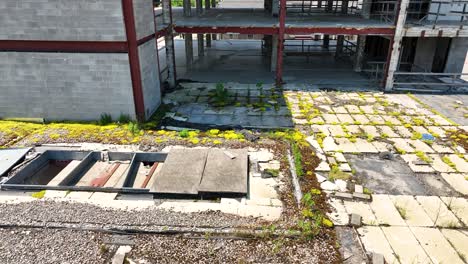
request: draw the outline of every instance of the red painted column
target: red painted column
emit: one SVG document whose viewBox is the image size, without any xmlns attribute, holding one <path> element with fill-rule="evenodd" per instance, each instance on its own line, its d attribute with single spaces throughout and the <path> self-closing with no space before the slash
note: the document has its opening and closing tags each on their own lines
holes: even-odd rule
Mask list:
<svg viewBox="0 0 468 264">
<path fill-rule="evenodd" d="M 145 121 L 145 112 L 144 99 L 142 87 L 142 83 L 140 65 L 138 51 L 138 43 L 136 31 L 134 12 L 132 0 L 122 0 L 122 5 L 125 28 L 127 37 L 128 53 L 130 66 L 130 70 L 132 82 L 133 93 L 136 115 L 138 121 Z"/>
<path fill-rule="evenodd" d="M 277 54 L 276 78 L 276 84 L 278 87 L 282 85 L 283 61 L 284 38 L 285 30 L 286 8 L 286 0 L 280 0 L 279 25 L 278 33 Z"/>
</svg>

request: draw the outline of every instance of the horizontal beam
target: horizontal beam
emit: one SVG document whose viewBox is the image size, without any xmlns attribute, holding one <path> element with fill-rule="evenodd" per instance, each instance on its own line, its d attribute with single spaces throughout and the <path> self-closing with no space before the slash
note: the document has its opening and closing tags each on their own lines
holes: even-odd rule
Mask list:
<svg viewBox="0 0 468 264">
<path fill-rule="evenodd" d="M 296 28 L 286 27 L 285 32 L 287 34 L 313 34 L 318 33 L 334 35 L 394 35 L 394 28 L 354 28 L 350 27 L 346 28 L 320 27 Z"/>
<path fill-rule="evenodd" d="M 193 33 L 191 34 L 200 33 L 228 33 L 251 34 L 261 34 L 272 35 L 278 33 L 278 29 L 273 27 L 215 27 L 205 26 L 201 27 L 185 26 L 175 26 L 174 28 L 177 33 Z"/>
<path fill-rule="evenodd" d="M 124 41 L 50 41 L 28 40 L 0 40 L 0 51 L 32 52 L 75 52 L 98 53 L 127 53 L 127 43 Z"/>
</svg>

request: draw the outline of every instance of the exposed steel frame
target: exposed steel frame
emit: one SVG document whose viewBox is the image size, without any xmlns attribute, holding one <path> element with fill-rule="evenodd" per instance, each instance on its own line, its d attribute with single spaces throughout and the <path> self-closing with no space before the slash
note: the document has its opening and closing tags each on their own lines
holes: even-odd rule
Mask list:
<svg viewBox="0 0 468 264">
<path fill-rule="evenodd" d="M 30 52 L 72 52 L 105 53 L 126 53 L 128 50 L 127 41 L 48 41 L 26 40 L 0 40 L 0 51 Z"/>
<path fill-rule="evenodd" d="M 145 111 L 143 91 L 139 57 L 138 50 L 138 44 L 135 21 L 133 6 L 133 0 L 122 0 L 122 5 L 125 28 L 127 39 L 129 61 L 130 67 L 130 71 L 132 82 L 133 97 L 134 101 L 136 114 L 138 121 L 145 121 Z"/>
</svg>

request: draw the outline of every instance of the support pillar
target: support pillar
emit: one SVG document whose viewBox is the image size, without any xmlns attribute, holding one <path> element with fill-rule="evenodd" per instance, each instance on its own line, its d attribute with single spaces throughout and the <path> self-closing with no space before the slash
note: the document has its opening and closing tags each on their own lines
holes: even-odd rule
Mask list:
<svg viewBox="0 0 468 264">
<path fill-rule="evenodd" d="M 211 5 L 210 0 L 205 0 L 205 10 L 209 10 L 211 7 Z M 212 0 L 214 1 L 216 0 Z"/>
<path fill-rule="evenodd" d="M 183 13 L 185 17 L 189 17 L 192 16 L 191 3 L 191 1 L 189 0 L 183 0 Z"/>
<path fill-rule="evenodd" d="M 193 61 L 193 41 L 192 34 L 185 34 L 185 43 L 186 61 L 186 66 L 188 69 L 192 67 Z"/>
<path fill-rule="evenodd" d="M 207 48 L 211 47 L 211 34 L 206 34 L 206 47 L 209 47 Z"/>
<path fill-rule="evenodd" d="M 323 48 L 325 49 L 329 49 L 329 45 L 330 37 L 329 35 L 324 35 L 323 38 Z"/>
<path fill-rule="evenodd" d="M 198 50 L 198 56 L 199 58 L 204 57 L 204 34 L 197 34 L 197 38 L 198 46 L 197 44 Z"/>
<path fill-rule="evenodd" d="M 394 75 L 395 71 L 397 71 L 399 63 L 401 43 L 402 42 L 404 25 L 405 25 L 407 13 L 407 8 L 410 0 L 401 0 L 399 3 L 396 21 L 395 22 L 395 31 L 394 35 L 390 44 L 389 55 L 387 59 L 387 65 L 384 74 L 384 79 L 385 91 L 390 91 L 393 89 L 394 81 Z"/>
<path fill-rule="evenodd" d="M 347 14 L 348 10 L 348 0 L 343 0 L 342 2 L 341 13 L 343 14 Z"/>
<path fill-rule="evenodd" d="M 167 33 L 164 37 L 165 41 L 166 55 L 166 62 L 168 70 L 168 77 L 167 81 L 168 81 L 170 87 L 172 88 L 176 86 L 176 74 L 175 55 L 175 51 L 173 34 L 172 13 L 171 0 L 162 0 L 163 18 L 163 23 L 169 25 L 168 28 Z"/>
<path fill-rule="evenodd" d="M 204 0 L 196 0 L 196 12 L 197 16 L 198 16 L 202 15 L 203 11 L 203 3 L 202 1 Z"/>
<path fill-rule="evenodd" d="M 357 40 L 357 44 L 355 56 L 354 61 L 354 67 L 353 67 L 355 72 L 361 72 L 364 60 L 365 54 L 365 50 L 366 36 L 364 35 L 359 35 Z"/>
<path fill-rule="evenodd" d="M 211 0 L 211 6 L 212 8 L 216 8 L 216 1 L 218 0 Z"/>
<path fill-rule="evenodd" d="M 277 54 L 276 75 L 276 85 L 277 87 L 281 87 L 283 82 L 282 78 L 283 68 L 283 54 L 285 29 L 286 7 L 286 0 L 280 0 L 279 21 L 278 37 L 277 48 Z"/>
<path fill-rule="evenodd" d="M 335 58 L 337 58 L 341 57 L 343 53 L 344 43 L 344 35 L 338 35 L 337 37 L 336 50 L 335 54 Z"/>
<path fill-rule="evenodd" d="M 272 0 L 272 15 L 274 16 L 278 16 L 279 12 L 279 8 L 280 0 Z"/>
<path fill-rule="evenodd" d="M 271 47 L 271 72 L 275 72 L 277 67 L 278 49 L 278 35 L 274 35 L 272 36 Z"/>
<path fill-rule="evenodd" d="M 335 1 L 331 0 L 327 0 L 326 12 L 332 12 L 333 10 L 333 2 Z"/>
<path fill-rule="evenodd" d="M 363 0 L 362 4 L 361 15 L 362 17 L 366 19 L 370 19 L 371 8 L 372 0 Z"/>
</svg>

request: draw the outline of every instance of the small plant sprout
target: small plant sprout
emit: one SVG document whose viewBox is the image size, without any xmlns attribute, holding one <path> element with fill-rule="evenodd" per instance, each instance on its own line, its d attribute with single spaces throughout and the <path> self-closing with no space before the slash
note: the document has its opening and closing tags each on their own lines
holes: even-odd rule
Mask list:
<svg viewBox="0 0 468 264">
<path fill-rule="evenodd" d="M 397 205 L 395 206 L 401 216 L 404 220 L 408 219 L 407 212 L 406 208 L 400 205 Z"/>
</svg>

